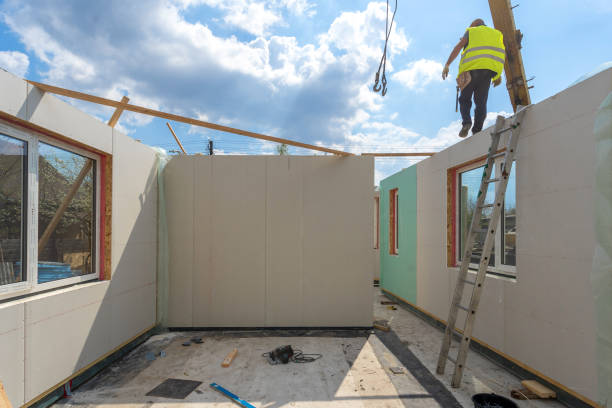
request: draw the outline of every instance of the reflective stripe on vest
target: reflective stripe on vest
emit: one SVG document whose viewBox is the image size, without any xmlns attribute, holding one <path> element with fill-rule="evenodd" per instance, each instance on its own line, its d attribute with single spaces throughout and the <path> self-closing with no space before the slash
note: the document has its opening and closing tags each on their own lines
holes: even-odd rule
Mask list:
<svg viewBox="0 0 612 408">
<path fill-rule="evenodd" d="M 481 58 L 490 58 L 495 60 L 501 63 L 502 64 L 504 64 L 504 59 L 500 58 L 500 57 L 489 54 L 480 54 L 474 56 L 465 58 L 461 60 L 461 63 L 465 63 Z"/>
<path fill-rule="evenodd" d="M 505 57 L 505 50 L 502 33 L 496 29 L 485 26 L 468 27 L 468 44 L 465 50 L 462 52 L 459 67 L 459 74 L 467 71 L 479 69 L 488 69 L 494 71 L 496 74 L 492 80 L 499 78 L 504 67 Z"/>
</svg>

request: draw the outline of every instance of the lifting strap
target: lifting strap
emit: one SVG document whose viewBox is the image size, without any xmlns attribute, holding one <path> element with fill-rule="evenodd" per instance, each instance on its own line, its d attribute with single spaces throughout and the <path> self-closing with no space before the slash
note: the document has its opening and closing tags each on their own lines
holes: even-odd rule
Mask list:
<svg viewBox="0 0 612 408">
<path fill-rule="evenodd" d="M 397 0 L 395 0 L 395 6 L 390 25 L 388 17 L 389 13 L 389 0 L 387 0 L 387 13 L 386 18 L 385 39 L 385 43 L 383 52 L 377 73 L 376 73 L 374 86 L 372 91 L 377 92 L 382 90 L 381 95 L 385 96 L 387 92 L 387 82 L 385 73 L 386 67 L 386 60 L 387 48 L 388 42 L 393 24 L 395 15 L 397 11 Z M 380 75 L 382 67 L 382 78 Z"/>
</svg>

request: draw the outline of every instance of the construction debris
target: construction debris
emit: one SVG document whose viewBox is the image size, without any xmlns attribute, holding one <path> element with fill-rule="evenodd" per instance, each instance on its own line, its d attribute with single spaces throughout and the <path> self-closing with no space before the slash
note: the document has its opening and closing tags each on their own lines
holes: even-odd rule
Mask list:
<svg viewBox="0 0 612 408">
<path fill-rule="evenodd" d="M 405 374 L 406 371 L 404 367 L 396 366 L 398 367 L 391 367 L 389 368 L 392 373 L 397 375 L 401 374 Z"/>
<path fill-rule="evenodd" d="M 556 393 L 552 390 L 534 380 L 524 380 L 520 382 L 526 389 L 535 394 L 540 398 L 545 399 L 552 399 L 556 398 Z"/>
<path fill-rule="evenodd" d="M 235 348 L 229 353 L 223 361 L 221 365 L 223 367 L 229 367 L 236 356 L 238 352 L 239 351 Z"/>
<path fill-rule="evenodd" d="M 391 330 L 390 329 L 389 322 L 386 320 L 376 320 L 378 321 L 374 321 L 373 326 L 376 329 L 387 332 Z"/>
<path fill-rule="evenodd" d="M 539 399 L 538 395 L 524 388 L 519 388 L 521 389 L 512 389 L 511 392 L 511 397 L 515 399 L 522 400 L 526 400 Z"/>
</svg>

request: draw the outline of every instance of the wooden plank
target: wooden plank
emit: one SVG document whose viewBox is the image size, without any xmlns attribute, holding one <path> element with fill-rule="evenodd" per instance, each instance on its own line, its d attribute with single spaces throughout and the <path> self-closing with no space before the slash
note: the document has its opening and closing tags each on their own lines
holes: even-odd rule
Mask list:
<svg viewBox="0 0 612 408">
<path fill-rule="evenodd" d="M 68 207 L 81 185 L 84 179 L 91 169 L 92 168 L 93 160 L 88 159 L 86 163 L 77 177 L 71 188 L 58 208 L 52 219 L 39 240 L 38 247 L 38 255 L 40 256 L 52 233 L 53 233 L 65 211 Z"/>
<path fill-rule="evenodd" d="M 12 408 L 12 405 L 8 398 L 3 385 L 1 381 L 0 384 L 0 408 Z"/>
<path fill-rule="evenodd" d="M 516 28 L 510 0 L 489 0 L 489 4 L 493 21 L 495 28 L 503 33 L 506 52 L 506 57 L 504 69 L 506 77 L 506 85 L 514 111 L 516 112 L 518 105 L 528 105 L 531 103 L 520 48 L 520 39 L 523 35 Z"/>
<path fill-rule="evenodd" d="M 85 101 L 118 108 L 122 108 L 127 111 L 135 112 L 174 121 L 234 134 L 246 136 L 257 139 L 265 140 L 288 145 L 344 156 L 353 156 L 352 153 L 323 147 L 271 136 L 230 127 L 212 123 L 179 115 L 164 112 L 143 107 L 126 103 L 119 102 L 84 93 L 53 86 L 33 81 L 27 81 L 31 84 L 44 91 Z"/>
<path fill-rule="evenodd" d="M 177 136 L 174 131 L 169 122 L 166 122 L 167 126 L 172 134 L 174 138 L 179 146 L 181 150 L 185 155 L 187 154 L 182 144 Z"/>
<path fill-rule="evenodd" d="M 434 152 L 406 152 L 404 153 L 361 153 L 362 156 L 387 157 L 419 157 L 432 156 L 436 153 Z"/>
<path fill-rule="evenodd" d="M 226 356 L 221 365 L 221 366 L 226 368 L 230 366 L 232 362 L 235 358 L 238 352 L 239 351 L 235 348 Z"/>
<path fill-rule="evenodd" d="M 525 380 L 520 382 L 526 389 L 532 392 L 541 398 L 546 399 L 552 398 L 556 398 L 556 394 L 554 391 L 547 387 L 534 380 Z"/>
<path fill-rule="evenodd" d="M 117 107 L 110 119 L 108 123 L 109 126 L 114 128 L 124 110 L 125 109 L 121 107 Z M 126 104 L 129 102 L 129 98 L 127 96 L 123 96 L 121 100 L 121 103 Z"/>
</svg>

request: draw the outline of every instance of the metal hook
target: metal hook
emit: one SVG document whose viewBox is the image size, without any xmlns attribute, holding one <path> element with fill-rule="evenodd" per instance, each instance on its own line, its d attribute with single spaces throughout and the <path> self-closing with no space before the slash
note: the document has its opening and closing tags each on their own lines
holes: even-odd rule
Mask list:
<svg viewBox="0 0 612 408">
<path fill-rule="evenodd" d="M 379 84 L 379 72 L 377 72 L 375 78 L 375 82 L 373 87 L 373 91 L 376 92 L 380 91 L 381 87 Z"/>
<path fill-rule="evenodd" d="M 387 92 L 387 82 L 385 74 L 383 72 L 382 81 L 382 96 L 385 96 Z"/>
</svg>

